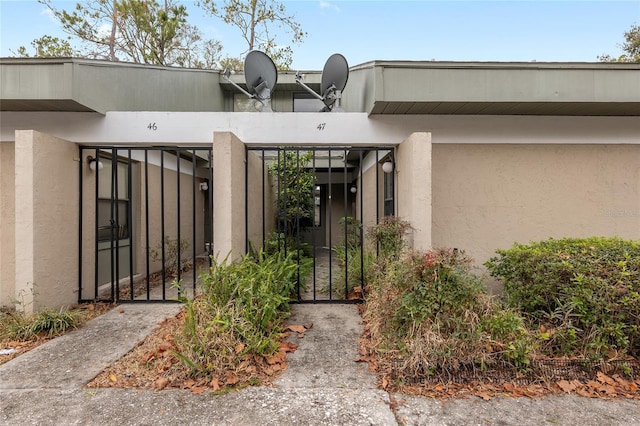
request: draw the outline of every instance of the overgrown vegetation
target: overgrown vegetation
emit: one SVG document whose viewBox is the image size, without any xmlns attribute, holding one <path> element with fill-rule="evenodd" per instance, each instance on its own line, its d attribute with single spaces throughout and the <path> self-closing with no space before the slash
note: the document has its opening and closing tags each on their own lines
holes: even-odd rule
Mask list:
<svg viewBox="0 0 640 426">
<path fill-rule="evenodd" d="M 314 181 L 313 171 L 307 167 L 313 158 L 313 151 L 307 151 L 289 150 L 279 149 L 277 158 L 268 167 L 268 172 L 272 179 L 272 184 L 276 191 L 275 208 L 275 215 L 276 231 L 272 232 L 264 243 L 264 251 L 269 255 L 279 255 L 287 257 L 294 261 L 297 265 L 295 273 L 297 290 L 306 290 L 305 278 L 313 269 L 313 260 L 311 256 L 311 246 L 303 240 L 302 232 L 312 224 L 314 209 L 313 199 Z"/>
<path fill-rule="evenodd" d="M 470 272 L 471 260 L 463 253 L 449 249 L 436 249 L 425 252 L 406 250 L 403 243 L 403 229 L 408 229 L 407 225 L 390 219 L 378 225 L 369 234 L 375 236 L 383 254 L 376 267 L 376 275 L 370 286 L 365 315 L 373 349 L 378 356 L 380 365 L 387 374 L 401 382 L 444 372 L 452 372 L 462 367 L 484 369 L 497 362 L 506 363 L 522 368 L 527 365 L 536 341 L 516 311 L 504 308 L 487 295 L 479 278 Z M 391 247 L 398 251 L 387 250 Z"/>
<path fill-rule="evenodd" d="M 406 235 L 411 229 L 411 225 L 406 221 L 400 219 L 394 216 L 385 216 L 378 225 L 371 227 L 367 230 L 367 237 L 377 245 L 377 250 L 382 259 L 387 259 L 394 258 L 400 255 L 405 245 L 405 239 Z"/>
<path fill-rule="evenodd" d="M 523 312 L 526 316 L 528 325 L 537 330 L 543 344 L 542 348 L 547 355 L 580 355 L 596 359 L 629 355 L 640 356 L 640 243 L 614 238 L 575 239 L 547 240 L 526 245 L 518 244 L 507 250 L 497 250 L 498 255 L 485 264 L 493 275 L 504 280 L 506 296 L 510 306 Z"/>
<path fill-rule="evenodd" d="M 188 365 L 193 374 L 199 377 L 224 378 L 227 372 L 242 370 L 250 376 L 251 370 L 246 371 L 252 357 L 270 358 L 279 350 L 282 324 L 289 310 L 289 301 L 297 283 L 298 265 L 291 252 L 286 256 L 279 252 L 269 255 L 261 251 L 254 257 L 247 255 L 237 262 L 214 261 L 209 273 L 202 276 L 203 295 L 187 302 L 183 334 L 178 343 L 180 348 L 179 358 Z"/>
<path fill-rule="evenodd" d="M 640 352 L 640 243 L 613 238 L 598 238 L 551 240 L 501 250 L 486 264 L 492 274 L 505 281 L 505 300 L 487 296 L 483 281 L 470 271 L 471 261 L 464 253 L 449 249 L 436 249 L 423 252 L 408 250 L 404 244 L 404 232 L 410 226 L 395 218 L 388 218 L 367 232 L 378 248 L 380 255 L 374 268 L 375 276 L 369 283 L 365 315 L 371 350 L 375 353 L 383 375 L 403 383 L 431 376 L 446 377 L 462 370 L 490 370 L 509 366 L 523 372 L 528 370 L 534 359 L 560 359 L 606 360 L 637 357 Z"/>
<path fill-rule="evenodd" d="M 70 329 L 75 328 L 83 322 L 84 317 L 82 311 L 78 310 L 70 310 L 62 308 L 58 310 L 45 310 L 31 315 L 27 315 L 17 311 L 5 312 L 0 312 L 0 342 L 7 341 L 23 341 L 32 340 L 42 337 L 52 337 L 57 336 Z"/>
<path fill-rule="evenodd" d="M 356 298 L 362 296 L 361 282 L 368 282 L 372 279 L 373 265 L 375 261 L 375 255 L 371 251 L 363 250 L 361 242 L 362 224 L 356 218 L 350 217 L 344 217 L 339 220 L 341 228 L 342 241 L 334 247 L 335 252 L 340 266 L 340 269 L 336 277 L 335 283 L 332 287 L 332 291 L 338 298 L 351 297 Z M 328 291 L 328 286 L 323 290 Z M 345 288 L 347 293 L 345 296 Z"/>
</svg>

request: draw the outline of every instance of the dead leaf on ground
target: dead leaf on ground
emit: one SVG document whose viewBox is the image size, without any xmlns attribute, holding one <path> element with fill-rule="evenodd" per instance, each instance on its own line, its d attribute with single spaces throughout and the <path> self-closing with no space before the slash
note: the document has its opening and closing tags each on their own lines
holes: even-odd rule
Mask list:
<svg viewBox="0 0 640 426">
<path fill-rule="evenodd" d="M 297 338 L 303 338 L 304 334 L 307 330 L 307 328 L 303 325 L 287 325 L 285 329 L 295 333 L 297 333 Z"/>
<path fill-rule="evenodd" d="M 174 346 L 170 343 L 168 342 L 164 342 L 159 345 L 158 350 L 160 352 L 164 352 L 169 350 Z"/>
<path fill-rule="evenodd" d="M 267 363 L 267 364 L 272 365 L 287 361 L 286 360 L 286 356 L 285 352 L 281 351 L 278 351 L 272 356 L 266 359 Z"/>
<path fill-rule="evenodd" d="M 236 373 L 232 371 L 228 371 L 226 374 L 225 383 L 230 386 L 237 384 L 239 382 L 239 378 L 237 374 Z"/>
<path fill-rule="evenodd" d="M 280 347 L 279 349 L 280 351 L 284 351 L 286 353 L 290 353 L 294 352 L 298 348 L 298 344 L 291 342 L 284 341 L 280 343 Z"/>
<path fill-rule="evenodd" d="M 573 383 L 566 380 L 561 380 L 557 382 L 557 384 L 563 392 L 568 393 L 570 393 L 576 389 L 576 385 Z"/>
<path fill-rule="evenodd" d="M 210 382 L 210 386 L 214 389 L 212 390 L 216 391 L 220 390 L 220 383 L 218 379 L 216 378 L 215 378 Z"/>
<path fill-rule="evenodd" d="M 298 333 L 304 333 L 306 330 L 306 328 L 302 325 L 287 325 L 286 329 Z"/>
<path fill-rule="evenodd" d="M 117 383 L 118 379 L 117 378 L 114 374 L 109 374 L 109 380 L 114 383 Z"/>
<path fill-rule="evenodd" d="M 388 382 L 387 378 L 385 377 L 383 377 L 381 383 L 383 389 L 386 389 L 389 383 Z"/>
<path fill-rule="evenodd" d="M 614 385 L 615 383 L 614 379 L 613 379 L 602 372 L 600 370 L 597 374 L 597 380 L 602 383 L 604 383 L 610 385 Z"/>
<path fill-rule="evenodd" d="M 155 353 L 151 352 L 149 352 L 142 357 L 141 360 L 144 363 L 148 363 L 154 359 L 155 357 Z"/>
<path fill-rule="evenodd" d="M 158 390 L 161 390 L 165 388 L 169 383 L 169 379 L 168 379 L 164 377 L 159 377 L 161 378 L 156 379 L 153 387 Z"/>
<path fill-rule="evenodd" d="M 486 401 L 492 399 L 492 395 L 486 392 L 479 391 L 481 392 L 476 392 L 475 395 L 481 398 Z"/>
<path fill-rule="evenodd" d="M 515 388 L 515 385 L 512 383 L 508 382 L 503 384 L 503 388 L 508 392 L 514 392 Z"/>
<path fill-rule="evenodd" d="M 199 395 L 205 392 L 207 388 L 204 386 L 197 386 L 190 388 L 190 390 L 193 394 Z"/>
</svg>

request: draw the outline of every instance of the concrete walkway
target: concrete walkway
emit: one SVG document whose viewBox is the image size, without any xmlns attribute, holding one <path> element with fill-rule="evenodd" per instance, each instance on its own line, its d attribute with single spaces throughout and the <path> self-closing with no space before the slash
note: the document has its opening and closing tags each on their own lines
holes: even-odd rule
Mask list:
<svg viewBox="0 0 640 426">
<path fill-rule="evenodd" d="M 522 398 L 496 398 L 488 402 L 473 398 L 442 402 L 425 398 L 389 394 L 375 387 L 375 379 L 365 364 L 352 362 L 357 358 L 357 340 L 361 331 L 360 319 L 354 305 L 294 305 L 291 322 L 298 324 L 314 323 L 303 339 L 291 338 L 300 346 L 289 358 L 289 367 L 272 387 L 255 387 L 219 396 L 208 394 L 196 395 L 180 390 L 90 389 L 85 385 L 105 367 L 130 350 L 163 319 L 179 312 L 180 304 L 131 304 L 117 307 L 108 313 L 91 321 L 80 329 L 42 345 L 34 350 L 0 366 L 0 425 L 48 425 L 52 424 L 109 425 L 378 425 L 497 425 L 640 425 L 640 403 L 626 400 L 606 401 L 569 396 L 534 399 Z M 390 403 L 392 398 L 400 402 L 393 412 Z"/>
</svg>

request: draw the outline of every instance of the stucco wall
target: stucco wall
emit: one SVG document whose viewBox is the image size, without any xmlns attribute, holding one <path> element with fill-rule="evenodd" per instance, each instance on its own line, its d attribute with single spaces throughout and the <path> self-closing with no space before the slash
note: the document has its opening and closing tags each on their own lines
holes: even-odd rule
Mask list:
<svg viewBox="0 0 640 426">
<path fill-rule="evenodd" d="M 433 197 L 432 236 L 434 246 L 456 247 L 467 251 L 479 265 L 489 259 L 497 248 L 508 248 L 515 242 L 523 243 L 555 237 L 619 236 L 630 239 L 640 239 L 640 146 L 634 145 L 444 145 L 433 145 L 432 159 L 432 185 Z"/>
<path fill-rule="evenodd" d="M 184 258 L 192 258 L 195 243 L 196 255 L 205 252 L 204 239 L 204 193 L 199 189 L 199 185 L 203 180 L 196 176 L 194 184 L 193 175 L 181 172 L 180 177 L 180 198 L 178 198 L 178 190 L 177 171 L 164 169 L 164 229 L 165 237 L 169 237 L 172 241 L 176 241 L 178 230 L 178 205 L 180 209 L 180 239 L 188 244 L 186 253 L 182 254 Z M 144 181 L 144 165 L 140 163 L 139 167 L 141 187 L 138 192 L 139 204 L 140 242 L 138 249 L 137 270 L 141 272 L 146 266 L 146 252 L 145 247 L 146 241 L 145 218 L 145 187 L 148 188 L 149 206 L 149 248 L 161 252 L 162 234 L 162 221 L 161 212 L 163 207 L 160 187 L 161 183 L 161 168 L 150 163 L 148 173 L 149 178 L 148 187 Z M 160 262 L 155 262 L 150 258 L 152 272 L 161 268 Z M 193 220 L 194 202 L 195 200 L 195 224 Z M 193 239 L 195 225 L 195 242 Z"/>
<path fill-rule="evenodd" d="M 383 191 L 384 173 L 381 165 L 378 161 L 382 161 L 383 157 L 383 153 L 379 153 L 376 159 L 376 152 L 371 152 L 364 158 L 363 165 L 362 176 L 360 180 L 360 171 L 358 171 L 358 178 L 356 204 L 356 211 L 357 217 L 361 219 L 366 242 L 371 243 L 366 240 L 367 231 L 384 217 L 384 202 Z M 361 206 L 360 197 L 363 197 Z"/>
<path fill-rule="evenodd" d="M 349 192 L 350 184 L 346 186 L 347 202 L 345 207 L 345 185 L 342 183 L 336 183 L 331 185 L 331 200 L 327 200 L 326 211 L 325 241 L 327 246 L 334 247 L 343 243 L 344 239 L 344 229 L 341 223 L 344 217 L 354 217 L 357 213 L 353 208 L 355 196 Z M 342 176 L 338 175 L 335 179 L 342 180 Z"/>
<path fill-rule="evenodd" d="M 245 216 L 245 147 L 243 142 L 230 132 L 215 132 L 213 145 L 214 199 L 215 218 L 214 223 L 214 254 L 221 259 L 228 255 L 229 261 L 239 258 L 245 253 L 246 241 Z"/>
<path fill-rule="evenodd" d="M 16 256 L 15 271 L 15 287 L 16 297 L 23 302 L 22 307 L 27 311 L 37 310 L 44 307 L 74 304 L 77 300 L 78 264 L 77 256 L 78 232 L 78 197 L 76 189 L 78 184 L 78 150 L 75 144 L 32 130 L 16 131 L 15 162 L 16 177 L 15 182 L 15 252 Z"/>
<path fill-rule="evenodd" d="M 15 163 L 14 159 L 15 153 L 15 142 L 0 142 L 0 307 L 6 307 L 10 306 L 15 297 L 15 232 L 14 228 L 15 216 Z"/>
<path fill-rule="evenodd" d="M 262 248 L 263 242 L 263 223 L 264 225 L 264 238 L 268 239 L 270 233 L 275 229 L 275 197 L 268 171 L 268 165 L 264 164 L 262 160 L 256 152 L 248 151 L 248 183 L 247 188 L 248 192 L 248 233 L 250 242 L 256 250 Z"/>
<path fill-rule="evenodd" d="M 431 215 L 431 137 L 430 133 L 421 133 L 413 134 L 399 145 L 396 151 L 396 159 L 394 172 L 396 177 L 396 202 L 397 208 L 396 215 L 410 223 L 412 227 L 410 244 L 417 250 L 428 250 L 431 246 L 431 224 L 432 220 Z"/>
</svg>

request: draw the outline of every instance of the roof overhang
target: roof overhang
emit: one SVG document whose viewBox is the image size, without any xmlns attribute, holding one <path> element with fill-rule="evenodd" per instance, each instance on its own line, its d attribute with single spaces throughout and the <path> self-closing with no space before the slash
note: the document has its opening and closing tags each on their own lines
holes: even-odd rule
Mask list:
<svg viewBox="0 0 640 426">
<path fill-rule="evenodd" d="M 219 83 L 220 75 L 218 71 L 189 69 L 72 58 L 0 58 L 0 111 L 42 111 L 97 112 L 103 114 L 109 111 L 223 111 L 224 102 Z"/>
<path fill-rule="evenodd" d="M 616 116 L 640 116 L 640 64 L 614 63 L 485 63 L 373 61 L 352 68 L 349 83 L 343 96 L 345 109 L 364 111 L 370 114 L 416 114 L 521 115 Z"/>
<path fill-rule="evenodd" d="M 351 67 L 348 83 L 342 96 L 342 109 L 348 112 L 365 112 L 371 115 L 418 114 L 603 116 L 640 116 L 640 64 L 622 63 L 505 63 L 406 61 L 374 61 Z M 35 59 L 0 58 L 0 111 L 71 111 L 104 113 L 108 111 L 226 111 L 228 95 L 239 91 L 216 70 L 199 70 L 69 58 Z M 297 82 L 293 71 L 279 71 L 276 93 L 305 92 Z M 305 84 L 317 93 L 320 89 L 321 73 L 317 71 L 302 72 Z M 243 73 L 231 75 L 232 82 L 246 88 Z"/>
</svg>

